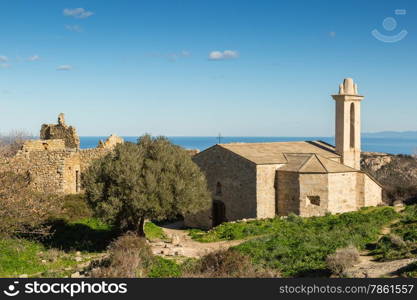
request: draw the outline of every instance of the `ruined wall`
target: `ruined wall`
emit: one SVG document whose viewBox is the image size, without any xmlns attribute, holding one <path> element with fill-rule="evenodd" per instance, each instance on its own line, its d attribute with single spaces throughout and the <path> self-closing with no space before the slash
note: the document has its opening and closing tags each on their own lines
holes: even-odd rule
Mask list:
<svg viewBox="0 0 417 300">
<path fill-rule="evenodd" d="M 329 185 L 331 184 L 329 180 L 329 173 L 301 173 L 299 176 L 300 195 L 299 193 L 300 216 L 306 217 L 317 216 L 321 216 L 325 215 L 328 210 L 329 201 Z"/>
<path fill-rule="evenodd" d="M 42 124 L 40 132 L 40 139 L 44 140 L 59 139 L 64 140 L 66 147 L 72 149 L 79 149 L 80 141 L 75 128 L 71 126 L 66 126 L 64 118 L 64 114 L 61 113 L 58 117 L 58 124 Z"/>
<path fill-rule="evenodd" d="M 90 166 L 93 161 L 98 159 L 104 156 L 109 153 L 112 149 L 100 148 L 93 148 L 89 149 L 81 149 L 79 152 L 80 162 L 81 168 L 81 172 L 83 172 Z"/>
<path fill-rule="evenodd" d="M 62 151 L 66 149 L 65 143 L 64 140 L 60 139 L 53 139 L 49 140 L 31 140 L 24 142 L 24 143 L 21 150 L 24 152 L 39 151 L 47 150 L 48 151 Z"/>
<path fill-rule="evenodd" d="M 273 164 L 269 165 L 256 165 L 257 172 L 256 170 L 257 176 L 256 175 L 257 186 L 256 191 L 257 209 L 256 214 L 257 218 L 273 218 L 276 214 L 276 183 L 275 185 L 276 177 L 276 170 L 280 168 L 284 164 Z"/>
<path fill-rule="evenodd" d="M 65 194 L 73 194 L 81 192 L 81 174 L 80 157 L 78 153 L 73 153 L 73 155 L 69 155 L 64 161 L 63 170 L 63 188 L 62 192 Z"/>
<path fill-rule="evenodd" d="M 225 212 L 227 221 L 232 221 L 247 218 L 255 218 L 257 206 L 256 199 L 256 165 L 249 161 L 219 146 L 214 146 L 194 156 L 193 160 L 201 169 L 206 176 L 208 187 L 212 194 L 213 199 L 218 200 L 223 202 L 225 206 Z M 186 225 L 191 227 L 198 226 L 190 217 L 185 216 Z M 206 223 L 209 216 L 206 215 L 202 217 Z M 218 183 L 221 187 L 221 191 L 218 194 Z M 211 210 L 205 213 L 211 215 Z"/>
<path fill-rule="evenodd" d="M 123 142 L 123 139 L 113 135 L 99 148 L 87 149 L 83 150 L 71 149 L 67 147 L 64 140 L 60 139 L 26 141 L 19 152 L 13 157 L 0 159 L 0 172 L 9 171 L 30 176 L 31 183 L 35 190 L 42 192 L 53 193 L 73 194 L 81 192 L 81 174 L 94 160 L 102 157 L 114 149 L 115 145 Z"/>
<path fill-rule="evenodd" d="M 79 150 L 81 168 L 81 172 L 83 172 L 90 166 L 93 161 L 98 159 L 106 155 L 112 151 L 118 144 L 124 143 L 124 139 L 113 134 L 105 141 L 100 141 L 97 148 L 84 149 Z"/>
<path fill-rule="evenodd" d="M 8 171 L 29 176 L 31 183 L 35 190 L 42 192 L 55 193 L 64 193 L 71 189 L 66 185 L 70 183 L 68 170 L 67 168 L 73 164 L 76 165 L 77 163 L 76 157 L 78 153 L 67 151 L 48 151 L 44 150 L 40 151 L 25 152 L 19 151 L 17 155 L 11 158 L 0 160 L 0 172 L 4 172 Z"/>
</svg>

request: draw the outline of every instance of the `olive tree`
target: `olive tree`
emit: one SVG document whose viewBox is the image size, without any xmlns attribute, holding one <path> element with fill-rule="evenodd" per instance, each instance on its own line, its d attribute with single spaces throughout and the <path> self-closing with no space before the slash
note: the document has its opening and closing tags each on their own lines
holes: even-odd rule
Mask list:
<svg viewBox="0 0 417 300">
<path fill-rule="evenodd" d="M 145 219 L 163 220 L 178 216 L 197 212 L 208 207 L 210 202 L 210 195 L 207 189 L 206 179 L 198 167 L 191 159 L 190 155 L 182 148 L 173 144 L 167 139 L 163 137 L 152 138 L 148 135 L 143 135 L 136 143 L 126 143 L 117 145 L 113 151 L 105 156 L 93 162 L 83 176 L 83 183 L 88 201 L 98 216 L 124 230 L 135 231 L 140 237 L 144 235 L 143 227 Z"/>
</svg>

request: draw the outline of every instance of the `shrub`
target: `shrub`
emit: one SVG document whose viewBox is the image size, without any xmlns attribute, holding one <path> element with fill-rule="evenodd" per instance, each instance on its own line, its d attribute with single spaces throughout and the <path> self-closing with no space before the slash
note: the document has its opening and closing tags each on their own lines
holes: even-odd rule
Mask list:
<svg viewBox="0 0 417 300">
<path fill-rule="evenodd" d="M 24 142 L 29 139 L 33 138 L 31 134 L 28 133 L 23 130 L 14 130 L 9 133 L 9 134 L 4 136 L 0 135 L 0 157 L 10 157 L 14 156 L 17 152 L 19 150 L 22 148 Z"/>
<path fill-rule="evenodd" d="M 145 239 L 136 235 L 133 233 L 128 232 L 113 242 L 109 247 L 110 256 L 106 264 L 100 268 L 92 272 L 92 277 L 113 278 L 131 278 L 144 277 L 147 273 L 148 269 L 151 265 L 152 261 L 152 253 L 150 248 Z"/>
<path fill-rule="evenodd" d="M 269 270 L 265 270 L 259 267 L 256 267 L 252 262 L 249 256 L 243 254 L 233 249 L 211 253 L 192 263 L 190 263 L 184 267 L 184 272 L 183 277 L 220 278 L 244 278 L 267 277 L 278 277 L 278 273 Z"/>
<path fill-rule="evenodd" d="M 40 234 L 45 235 L 49 232 L 47 227 L 43 225 L 47 219 L 54 215 L 60 214 L 61 210 L 61 202 L 58 196 L 54 195 L 35 192 L 30 186 L 30 177 L 9 172 L 2 172 L 0 176 L 0 236 L 8 236 L 20 234 Z"/>
<path fill-rule="evenodd" d="M 327 256 L 326 260 L 326 264 L 328 268 L 332 271 L 332 273 L 337 275 L 341 275 L 350 267 L 351 267 L 358 262 L 360 257 L 359 252 L 356 247 L 350 245 L 350 246 L 336 250 L 336 252 Z"/>
<path fill-rule="evenodd" d="M 182 270 L 181 265 L 177 264 L 175 261 L 156 256 L 152 264 L 152 266 L 148 274 L 148 277 L 155 278 L 176 278 L 181 276 L 182 274 Z"/>
<path fill-rule="evenodd" d="M 196 164 L 192 162 L 190 155 L 183 149 L 170 143 L 165 137 L 153 138 L 146 135 L 139 139 L 137 144 L 127 143 L 117 145 L 112 153 L 94 162 L 83 176 L 83 183 L 88 201 L 98 216 L 124 230 L 130 230 L 135 232 L 139 235 L 144 235 L 143 227 L 145 218 L 159 220 L 173 218 L 179 215 L 195 213 L 209 206 L 210 202 L 210 195 L 207 189 L 205 177 Z"/>
<path fill-rule="evenodd" d="M 388 234 L 390 235 L 385 235 L 379 239 L 372 253 L 377 260 L 386 261 L 399 259 L 404 258 L 411 257 L 410 248 L 408 244 L 399 236 L 394 234 Z"/>
<path fill-rule="evenodd" d="M 84 194 L 70 194 L 63 197 L 62 215 L 56 217 L 65 219 L 69 221 L 73 221 L 92 217 L 93 213 L 86 200 Z"/>
<path fill-rule="evenodd" d="M 384 186 L 384 201 L 390 204 L 397 200 L 410 204 L 415 203 L 417 199 L 417 158 L 409 155 L 393 155 L 390 162 L 384 165 L 377 170 L 374 170 L 372 166 L 362 162 L 362 169 L 373 176 L 375 178 Z"/>
</svg>

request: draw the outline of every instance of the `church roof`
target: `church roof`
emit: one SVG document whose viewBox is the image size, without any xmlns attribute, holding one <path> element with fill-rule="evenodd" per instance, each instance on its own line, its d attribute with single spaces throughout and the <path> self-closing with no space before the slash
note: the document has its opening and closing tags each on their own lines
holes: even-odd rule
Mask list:
<svg viewBox="0 0 417 300">
<path fill-rule="evenodd" d="M 278 170 L 282 171 L 287 171 L 303 173 L 330 173 L 353 172 L 359 171 L 327 158 L 321 156 L 316 154 L 304 154 L 294 153 L 292 154 L 284 154 L 288 161 L 288 163 Z"/>
<path fill-rule="evenodd" d="M 289 162 L 285 154 L 291 153 L 306 154 L 317 154 L 325 159 L 341 157 L 335 152 L 335 148 L 331 145 L 321 141 L 302 141 L 300 142 L 278 142 L 256 143 L 237 143 L 219 144 L 219 146 L 237 154 L 257 164 L 286 164 Z"/>
</svg>

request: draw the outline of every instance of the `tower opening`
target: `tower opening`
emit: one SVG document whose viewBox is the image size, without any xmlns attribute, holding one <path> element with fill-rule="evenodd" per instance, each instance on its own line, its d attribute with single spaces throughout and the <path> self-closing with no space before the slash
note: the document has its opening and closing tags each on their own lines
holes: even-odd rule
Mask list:
<svg viewBox="0 0 417 300">
<path fill-rule="evenodd" d="M 350 148 L 354 148 L 355 146 L 355 108 L 354 103 L 351 103 L 350 108 Z"/>
</svg>

